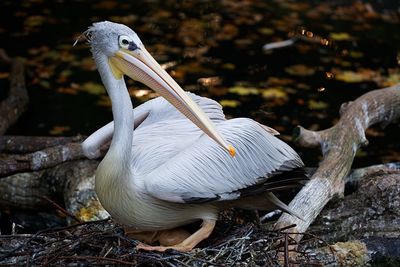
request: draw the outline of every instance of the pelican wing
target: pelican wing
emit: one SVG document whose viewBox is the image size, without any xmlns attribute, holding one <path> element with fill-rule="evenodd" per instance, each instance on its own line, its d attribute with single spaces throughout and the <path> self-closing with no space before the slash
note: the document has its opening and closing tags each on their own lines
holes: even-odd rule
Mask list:
<svg viewBox="0 0 400 267">
<path fill-rule="evenodd" d="M 167 121 L 182 120 L 184 121 L 189 120 L 181 114 L 178 110 L 162 97 L 158 97 L 144 103 L 133 109 L 134 115 L 134 127 L 135 129 L 142 125 L 145 126 L 156 123 L 161 124 Z M 111 139 L 114 131 L 114 123 L 113 121 L 99 129 L 93 133 L 82 143 L 83 154 L 90 159 L 97 158 L 100 156 L 100 147 Z M 216 122 L 225 120 L 225 118 L 221 105 L 214 100 L 188 92 L 187 93 L 201 108 L 209 117 L 212 121 Z"/>
<path fill-rule="evenodd" d="M 173 106 L 167 101 L 161 97 L 157 97 L 157 98 L 150 100 L 139 106 L 134 109 L 134 114 L 142 114 L 148 112 L 150 116 L 149 116 L 140 124 L 147 125 L 154 123 L 159 123 L 166 120 L 173 120 L 178 119 L 189 120 Z M 221 105 L 215 101 L 209 98 L 199 96 L 193 93 L 187 92 L 188 95 L 194 100 L 213 122 L 217 122 L 225 120 L 225 116 L 222 109 Z"/>
<path fill-rule="evenodd" d="M 145 176 L 140 183 L 139 190 L 161 200 L 179 203 L 201 203 L 209 201 L 220 201 L 237 199 L 244 195 L 248 195 L 252 192 L 257 193 L 257 184 L 265 190 L 265 186 L 268 179 L 274 176 L 297 169 L 303 166 L 301 159 L 292 148 L 266 131 L 256 122 L 250 119 L 240 118 L 220 122 L 216 124 L 217 128 L 237 150 L 237 155 L 232 157 L 206 135 L 200 135 L 198 139 Z"/>
</svg>

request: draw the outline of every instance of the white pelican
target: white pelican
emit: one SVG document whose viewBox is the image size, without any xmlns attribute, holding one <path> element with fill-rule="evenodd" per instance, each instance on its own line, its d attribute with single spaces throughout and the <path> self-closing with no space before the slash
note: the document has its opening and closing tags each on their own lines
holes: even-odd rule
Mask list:
<svg viewBox="0 0 400 267">
<path fill-rule="evenodd" d="M 86 156 L 95 157 L 101 144 L 112 136 L 110 148 L 96 171 L 95 190 L 102 205 L 116 221 L 133 229 L 138 233 L 153 233 L 153 237 L 163 232 L 195 221 L 202 220 L 201 228 L 194 233 L 178 237 L 176 241 L 164 242 L 168 246 L 155 246 L 140 244 L 138 248 L 148 250 L 164 251 L 170 248 L 182 251 L 189 251 L 201 241 L 207 238 L 213 230 L 220 210 L 229 207 L 237 207 L 251 209 L 269 209 L 276 207 L 293 214 L 286 205 L 277 199 L 272 191 L 291 186 L 301 179 L 303 163 L 297 153 L 289 146 L 271 134 L 273 130 L 247 118 L 241 118 L 226 120 L 220 105 L 215 101 L 183 91 L 179 86 L 158 64 L 147 51 L 134 31 L 124 25 L 105 21 L 93 24 L 88 30 L 87 34 L 93 56 L 103 83 L 111 99 L 114 121 L 92 134 L 82 145 Z M 151 100 L 132 110 L 132 103 L 123 78 L 124 74 L 145 84 L 159 93 L 162 97 Z"/>
</svg>

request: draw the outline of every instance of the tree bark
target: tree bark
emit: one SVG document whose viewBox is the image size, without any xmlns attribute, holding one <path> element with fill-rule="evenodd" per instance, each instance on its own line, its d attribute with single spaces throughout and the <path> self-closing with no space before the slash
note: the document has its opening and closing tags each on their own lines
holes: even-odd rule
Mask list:
<svg viewBox="0 0 400 267">
<path fill-rule="evenodd" d="M 372 262 L 390 260 L 400 260 L 400 163 L 394 164 L 377 165 L 352 171 L 350 175 L 346 177 L 346 191 L 352 191 L 341 200 L 337 199 L 328 204 L 308 230 L 307 233 L 317 236 L 326 242 L 333 244 L 321 248 L 313 249 L 314 259 L 326 266 L 364 266 Z M 306 242 L 308 246 L 321 246 L 316 242 L 312 243 Z"/>
<path fill-rule="evenodd" d="M 84 140 L 84 136 L 66 137 L 50 137 L 44 136 L 46 137 L 34 136 L 0 136 L 0 150 L 2 153 L 15 154 L 21 154 L 30 153 L 45 149 L 51 147 L 65 145 L 69 143 L 73 143 L 80 142 Z"/>
<path fill-rule="evenodd" d="M 26 109 L 27 105 L 29 101 L 28 95 L 25 84 L 24 69 L 24 64 L 22 60 L 18 58 L 11 60 L 11 64 L 10 85 L 8 97 L 0 103 L 0 114 L 1 118 L 0 123 L 0 135 L 3 135 L 9 127 L 15 123 L 19 117 Z M 4 51 L 0 52 L 4 54 Z M 4 58 L 4 55 L 0 57 Z"/>
<path fill-rule="evenodd" d="M 289 231 L 300 233 L 305 232 L 321 211 L 326 204 L 335 196 L 342 196 L 344 191 L 344 179 L 349 172 L 355 155 L 359 147 L 367 145 L 368 142 L 365 136 L 365 130 L 370 126 L 377 123 L 388 124 L 400 117 L 400 84 L 389 88 L 375 90 L 364 94 L 353 102 L 343 104 L 340 110 L 341 117 L 336 125 L 328 129 L 321 131 L 310 131 L 298 126 L 296 133 L 297 137 L 295 141 L 301 146 L 306 147 L 320 147 L 323 155 L 323 159 L 320 163 L 319 167 L 310 180 L 301 190 L 288 206 L 302 215 L 304 220 L 286 214 L 282 215 L 276 224 L 276 228 L 282 228 L 289 225 L 296 224 L 296 228 Z M 298 241 L 301 239 L 301 234 L 292 236 Z"/>
<path fill-rule="evenodd" d="M 56 166 L 61 163 L 85 158 L 81 146 L 81 141 L 84 139 L 80 136 L 74 137 L 29 137 L 5 136 L 0 138 L 0 151 L 5 152 L 14 153 L 10 154 L 0 155 L 0 178 L 5 177 L 12 174 L 30 171 L 36 171 Z M 107 151 L 109 144 L 107 143 L 101 147 L 100 156 L 103 156 Z M 30 152 L 32 153 L 22 154 L 20 153 Z M 50 148 L 46 146 L 50 144 Z"/>
<path fill-rule="evenodd" d="M 37 210 L 45 210 L 49 208 L 58 209 L 47 199 L 61 200 L 61 205 L 65 205 L 65 210 L 73 216 L 67 220 L 71 221 L 77 219 L 81 221 L 87 221 L 106 218 L 110 215 L 101 207 L 94 190 L 94 173 L 98 165 L 98 161 L 92 160 L 81 160 L 60 164 L 52 168 L 35 172 L 19 173 L 0 179 L 0 206 L 2 209 Z"/>
</svg>

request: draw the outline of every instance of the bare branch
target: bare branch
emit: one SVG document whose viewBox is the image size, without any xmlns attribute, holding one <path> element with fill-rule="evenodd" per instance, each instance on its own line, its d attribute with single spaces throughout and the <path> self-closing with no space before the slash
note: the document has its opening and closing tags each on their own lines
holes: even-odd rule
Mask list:
<svg viewBox="0 0 400 267">
<path fill-rule="evenodd" d="M 312 147 L 318 142 L 322 150 L 323 158 L 318 169 L 313 175 L 310 181 L 297 195 L 292 201 L 288 207 L 299 212 L 303 217 L 304 221 L 298 219 L 287 214 L 281 216 L 276 225 L 277 228 L 281 228 L 287 225 L 296 224 L 295 232 L 305 232 L 327 203 L 336 195 L 342 195 L 344 191 L 344 179 L 349 172 L 356 153 L 359 147 L 368 144 L 365 134 L 365 130 L 370 126 L 379 123 L 388 124 L 394 121 L 400 117 L 400 84 L 389 88 L 375 90 L 367 93 L 350 103 L 341 107 L 341 117 L 337 124 L 326 130 L 318 132 L 309 131 L 301 128 L 298 131 L 299 135 L 297 139 L 299 144 L 308 147 Z M 296 240 L 300 240 L 302 235 L 295 235 Z"/>
</svg>

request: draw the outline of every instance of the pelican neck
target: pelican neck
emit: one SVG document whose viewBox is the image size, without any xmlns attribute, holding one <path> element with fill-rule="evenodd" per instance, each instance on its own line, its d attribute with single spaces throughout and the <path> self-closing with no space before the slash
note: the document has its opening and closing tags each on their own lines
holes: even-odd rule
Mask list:
<svg viewBox="0 0 400 267">
<path fill-rule="evenodd" d="M 128 90 L 125 83 L 124 78 L 116 79 L 113 74 L 109 65 L 107 56 L 99 56 L 95 59 L 102 81 L 111 100 L 113 117 L 114 119 L 114 131 L 113 136 L 109 150 L 107 154 L 111 154 L 115 158 L 116 156 L 121 164 L 129 164 L 131 155 L 133 132 L 133 125 L 134 119 L 132 111 L 133 107 Z"/>
</svg>

